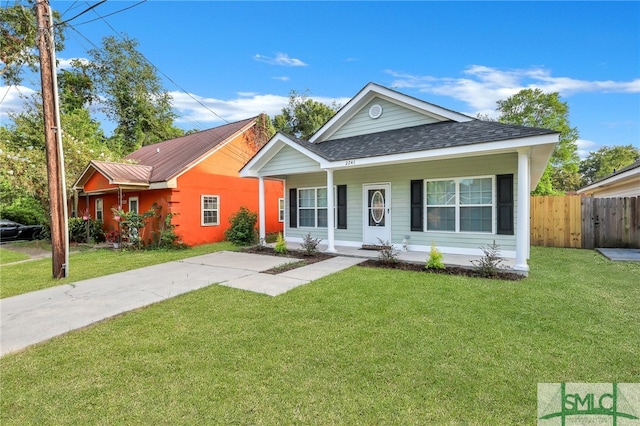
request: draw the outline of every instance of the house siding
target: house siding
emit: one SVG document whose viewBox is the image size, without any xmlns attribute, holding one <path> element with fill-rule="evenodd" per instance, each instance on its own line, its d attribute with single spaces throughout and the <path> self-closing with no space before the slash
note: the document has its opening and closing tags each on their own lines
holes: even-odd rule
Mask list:
<svg viewBox="0 0 640 426">
<path fill-rule="evenodd" d="M 517 198 L 517 154 L 502 154 L 493 156 L 481 156 L 468 158 L 415 163 L 393 166 L 385 166 L 335 171 L 334 176 L 334 185 L 347 184 L 347 229 L 336 229 L 334 235 L 337 243 L 361 243 L 363 238 L 363 185 L 373 183 L 391 183 L 391 244 L 402 244 L 402 240 L 409 236 L 408 243 L 412 249 L 427 250 L 433 241 L 438 247 L 452 247 L 466 249 L 477 249 L 482 246 L 490 245 L 494 241 L 505 251 L 515 251 L 516 236 L 491 233 L 464 233 L 411 231 L 410 220 L 410 180 L 469 177 L 474 176 L 494 176 L 500 174 L 514 174 L 514 198 Z M 290 176 L 285 183 L 287 188 L 326 186 L 326 173 L 316 173 L 302 176 L 298 175 Z M 301 238 L 308 233 L 317 238 L 327 239 L 326 229 L 318 228 L 290 228 L 287 217 L 285 223 L 285 234 L 287 238 Z"/>
<path fill-rule="evenodd" d="M 597 188 L 590 191 L 586 192 L 587 195 L 598 198 L 626 197 L 640 196 L 640 176 L 634 181 L 630 181 L 622 183 L 617 184 L 613 184 L 609 186 L 601 188 Z"/>
<path fill-rule="evenodd" d="M 361 110 L 347 123 L 328 139 L 336 139 L 402 128 L 437 122 L 438 120 L 421 113 L 397 105 L 381 98 L 375 98 L 370 102 Z M 379 118 L 373 120 L 369 115 L 369 108 L 375 104 L 382 106 L 383 112 Z"/>
<path fill-rule="evenodd" d="M 319 171 L 320 169 L 319 163 L 302 154 L 296 150 L 288 146 L 286 146 L 279 151 L 261 171 L 261 174 L 272 176 L 275 175 L 286 175 L 294 173 L 305 173 Z"/>
</svg>

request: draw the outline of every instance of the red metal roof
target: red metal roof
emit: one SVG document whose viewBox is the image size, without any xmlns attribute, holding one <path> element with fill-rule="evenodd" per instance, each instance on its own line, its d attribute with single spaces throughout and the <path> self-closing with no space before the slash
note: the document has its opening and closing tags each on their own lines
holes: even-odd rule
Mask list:
<svg viewBox="0 0 640 426">
<path fill-rule="evenodd" d="M 148 186 L 152 172 L 152 167 L 150 166 L 134 164 L 127 164 L 108 162 L 97 161 L 93 160 L 90 164 L 98 171 L 110 180 L 113 184 L 147 185 Z"/>
<path fill-rule="evenodd" d="M 145 146 L 128 155 L 126 159 L 136 160 L 136 164 L 153 167 L 149 181 L 150 183 L 167 181 L 182 173 L 218 146 L 223 144 L 235 135 L 247 129 L 255 123 L 256 117 L 228 124 L 211 129 L 150 145 Z"/>
</svg>

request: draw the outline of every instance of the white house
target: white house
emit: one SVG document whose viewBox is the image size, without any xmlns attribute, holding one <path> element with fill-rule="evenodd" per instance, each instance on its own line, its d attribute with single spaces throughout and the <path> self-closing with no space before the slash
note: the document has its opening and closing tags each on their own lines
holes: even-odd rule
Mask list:
<svg viewBox="0 0 640 426">
<path fill-rule="evenodd" d="M 279 132 L 240 170 L 241 176 L 259 178 L 261 188 L 265 177 L 285 180 L 286 209 L 284 235 L 288 242 L 301 242 L 306 234 L 321 239 L 331 253 L 343 246 L 356 247 L 391 243 L 399 248 L 406 245 L 409 250 L 429 252 L 432 242 L 444 253 L 483 255 L 480 247 L 489 245 L 494 241 L 499 245 L 503 256 L 515 258 L 514 270 L 526 274 L 528 270 L 529 244 L 529 194 L 536 186 L 558 141 L 558 133 L 547 129 L 531 128 L 478 120 L 370 82 L 307 141 Z M 259 215 L 261 238 L 264 238 L 263 191 L 260 191 Z"/>
</svg>

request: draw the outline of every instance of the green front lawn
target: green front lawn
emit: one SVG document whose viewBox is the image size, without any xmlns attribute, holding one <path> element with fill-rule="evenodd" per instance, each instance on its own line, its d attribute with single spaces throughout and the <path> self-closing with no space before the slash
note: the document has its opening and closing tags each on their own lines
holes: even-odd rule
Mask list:
<svg viewBox="0 0 640 426">
<path fill-rule="evenodd" d="M 530 279 L 514 282 L 354 267 L 274 298 L 216 285 L 132 312 L 0 359 L 2 374 L 0 416 L 1 424 L 341 424 L 350 425 L 393 424 L 536 424 L 537 383 L 545 382 L 640 382 L 640 288 L 640 264 L 609 262 L 593 251 L 533 247 Z"/>
<path fill-rule="evenodd" d="M 88 251 L 82 251 L 70 254 L 69 259 L 69 277 L 59 280 L 52 278 L 52 259 L 48 258 L 12 265 L 3 266 L 0 270 L 0 298 L 8 297 L 57 285 L 68 284 L 73 282 L 124 271 L 205 254 L 217 251 L 238 249 L 232 244 L 227 242 L 208 244 L 180 250 L 121 251 L 104 248 Z M 74 247 L 74 251 L 79 249 Z"/>
<path fill-rule="evenodd" d="M 4 265 L 10 263 L 19 261 L 29 259 L 29 256 L 23 253 L 18 252 L 4 248 L 0 248 L 0 265 Z"/>
</svg>

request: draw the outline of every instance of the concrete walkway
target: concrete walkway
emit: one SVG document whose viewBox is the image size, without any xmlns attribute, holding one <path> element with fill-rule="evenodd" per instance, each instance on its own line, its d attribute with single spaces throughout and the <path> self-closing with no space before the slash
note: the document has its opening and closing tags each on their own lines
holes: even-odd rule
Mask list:
<svg viewBox="0 0 640 426">
<path fill-rule="evenodd" d="M 45 289 L 7 298 L 0 299 L 0 356 L 23 349 L 31 345 L 114 316 L 214 284 L 276 296 L 297 287 L 362 262 L 364 258 L 336 257 L 275 275 L 261 273 L 274 267 L 299 260 L 272 256 L 235 252 L 216 252 L 179 261 L 175 261 Z"/>
</svg>

